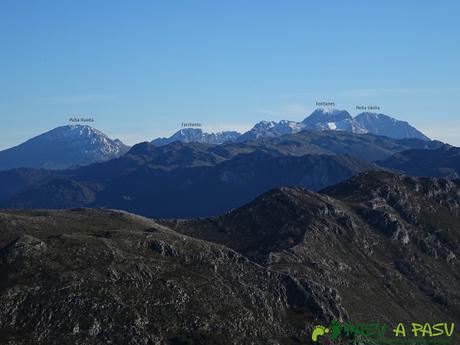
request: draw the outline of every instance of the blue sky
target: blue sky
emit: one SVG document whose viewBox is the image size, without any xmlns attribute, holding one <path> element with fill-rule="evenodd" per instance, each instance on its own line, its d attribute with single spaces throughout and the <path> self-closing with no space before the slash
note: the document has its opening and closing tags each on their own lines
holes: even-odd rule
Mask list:
<svg viewBox="0 0 460 345">
<path fill-rule="evenodd" d="M 74 116 L 93 117 L 95 127 L 130 144 L 170 134 L 179 129 L 182 122 L 201 122 L 207 130 L 246 129 L 259 120 L 302 119 L 315 109 L 315 101 L 331 101 L 355 114 L 355 105 L 379 105 L 382 112 L 408 121 L 432 137 L 460 146 L 460 24 L 460 1 L 352 1 L 127 1 L 7 0 L 0 2 L 0 114 L 1 124 L 0 149 L 12 146 L 46 130 L 68 123 L 69 118 Z"/>
</svg>

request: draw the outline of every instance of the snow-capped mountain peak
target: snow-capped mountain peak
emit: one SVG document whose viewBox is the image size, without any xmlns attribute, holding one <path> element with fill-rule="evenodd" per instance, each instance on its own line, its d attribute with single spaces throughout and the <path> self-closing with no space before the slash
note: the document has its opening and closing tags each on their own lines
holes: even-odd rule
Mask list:
<svg viewBox="0 0 460 345">
<path fill-rule="evenodd" d="M 415 138 L 425 140 L 429 140 L 429 138 L 405 121 L 401 121 L 387 115 L 368 112 L 364 112 L 357 115 L 354 119 L 360 126 L 365 128 L 369 133 L 386 136 L 399 139 L 408 138 Z"/>
<path fill-rule="evenodd" d="M 43 137 L 50 141 L 54 140 L 63 139 L 74 139 L 78 137 L 84 137 L 97 136 L 106 137 L 106 135 L 94 128 L 87 125 L 77 125 L 71 124 L 73 125 L 66 125 L 55 128 L 38 136 L 39 137 Z"/>
<path fill-rule="evenodd" d="M 118 157 L 128 151 L 129 147 L 125 145 L 119 140 L 113 140 L 103 133 L 92 127 L 85 125 L 66 125 L 51 130 L 35 137 L 17 146 L 0 152 L 0 170 L 21 167 L 36 167 L 54 169 L 61 169 L 78 165 L 84 165 L 107 160 Z"/>
<path fill-rule="evenodd" d="M 84 153 L 91 155 L 96 158 L 96 157 L 100 157 L 95 161 L 100 160 L 110 159 L 125 153 L 127 150 L 127 146 L 122 143 L 119 139 L 112 140 L 105 134 L 93 127 L 86 125 L 64 125 L 42 134 L 30 140 L 35 141 L 44 140 L 49 142 L 60 143 L 66 142 L 81 148 Z"/>
<path fill-rule="evenodd" d="M 267 121 L 263 120 L 254 125 L 254 128 L 260 130 L 265 130 L 273 128 L 276 126 L 276 122 L 272 121 Z"/>
<path fill-rule="evenodd" d="M 210 144 L 221 144 L 229 141 L 233 141 L 242 134 L 235 131 L 222 131 L 214 133 L 209 133 L 203 132 L 203 130 L 199 128 L 183 128 L 178 131 L 171 136 L 167 138 L 158 138 L 152 141 L 151 143 L 157 146 L 161 146 L 166 145 L 173 142 L 178 141 L 186 143 L 195 142 Z"/>
<path fill-rule="evenodd" d="M 343 121 L 352 120 L 351 116 L 348 112 L 344 110 L 318 108 L 302 122 L 307 126 L 315 126 L 321 123 L 323 128 L 326 123 L 335 123 Z"/>
<path fill-rule="evenodd" d="M 302 121 L 302 123 L 304 126 L 304 130 L 336 130 L 349 131 L 355 133 L 367 133 L 366 129 L 357 124 L 352 117 L 348 112 L 344 110 L 334 109 L 328 109 L 320 108 L 315 110 L 312 114 Z"/>
<path fill-rule="evenodd" d="M 295 133 L 302 131 L 304 127 L 303 124 L 298 122 L 285 120 L 282 120 L 278 122 L 272 121 L 261 121 L 256 124 L 253 128 L 236 139 L 237 142 L 242 142 L 256 139 L 264 137 L 274 137 L 286 134 L 290 134 Z"/>
<path fill-rule="evenodd" d="M 358 134 L 370 133 L 395 138 L 416 138 L 428 140 L 427 137 L 404 121 L 399 121 L 387 115 L 371 113 L 363 113 L 353 118 L 348 111 L 332 108 L 318 108 L 301 122 L 282 120 L 278 122 L 270 121 L 262 121 L 258 123 L 250 130 L 242 135 L 236 140 L 239 142 L 256 139 L 262 137 L 273 137 L 285 134 L 290 134 L 308 130 L 313 131 L 333 130 L 338 131 L 346 131 Z"/>
</svg>

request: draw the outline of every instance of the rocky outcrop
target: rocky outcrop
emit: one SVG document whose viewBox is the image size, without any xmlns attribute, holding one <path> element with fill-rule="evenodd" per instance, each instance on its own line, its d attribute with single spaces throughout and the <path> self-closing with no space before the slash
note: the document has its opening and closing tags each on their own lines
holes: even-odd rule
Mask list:
<svg viewBox="0 0 460 345">
<path fill-rule="evenodd" d="M 362 322 L 460 322 L 459 264 L 460 242 L 459 182 L 439 179 L 415 178 L 378 171 L 361 174 L 347 181 L 317 193 L 300 188 L 279 188 L 266 193 L 244 206 L 219 217 L 190 220 L 152 220 L 120 211 L 90 209 L 10 211 L 0 211 L 0 340 L 7 344 L 261 344 L 310 344 L 312 326 L 337 321 Z M 332 344 L 346 344 L 349 340 L 340 338 Z"/>
</svg>

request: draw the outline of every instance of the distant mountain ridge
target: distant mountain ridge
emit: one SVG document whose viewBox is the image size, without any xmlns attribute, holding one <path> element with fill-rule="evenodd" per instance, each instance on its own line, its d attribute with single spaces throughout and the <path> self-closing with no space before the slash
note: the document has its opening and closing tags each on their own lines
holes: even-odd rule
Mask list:
<svg viewBox="0 0 460 345">
<path fill-rule="evenodd" d="M 347 111 L 334 109 L 317 109 L 301 122 L 282 120 L 278 122 L 270 121 L 260 121 L 250 130 L 242 134 L 236 131 L 225 131 L 213 133 L 207 133 L 199 128 L 183 128 L 167 138 L 158 138 L 150 142 L 156 146 L 164 146 L 175 142 L 220 145 L 228 143 L 241 143 L 268 138 L 274 138 L 290 134 L 294 134 L 304 131 L 317 132 L 328 131 L 347 132 L 357 134 L 364 134 L 368 133 L 398 139 L 419 139 L 429 142 L 429 138 L 406 122 L 397 120 L 387 115 L 370 113 L 362 113 L 353 118 Z M 69 125 L 59 127 L 30 139 L 19 145 L 0 152 L 0 171 L 22 167 L 29 168 L 41 168 L 57 170 L 104 161 L 119 157 L 128 152 L 129 147 L 117 139 L 112 139 L 97 129 L 84 125 Z"/>
<path fill-rule="evenodd" d="M 361 113 L 353 118 L 347 111 L 334 109 L 325 109 L 319 108 L 301 122 L 289 121 L 283 120 L 277 123 L 273 122 L 262 121 L 258 123 L 250 130 L 237 139 L 237 143 L 264 137 L 273 137 L 285 134 L 290 134 L 297 133 L 301 131 L 323 131 L 327 130 L 351 132 L 357 134 L 363 134 L 367 133 L 384 136 L 396 139 L 413 139 L 430 140 L 429 138 L 406 122 L 397 120 L 387 115 L 372 113 Z"/>
<path fill-rule="evenodd" d="M 152 141 L 152 143 L 158 146 L 165 145 L 175 141 L 190 142 L 196 142 L 214 144 L 221 144 L 227 142 L 235 142 L 239 143 L 262 138 L 271 138 L 289 134 L 294 134 L 303 131 L 343 131 L 358 134 L 363 134 L 368 133 L 396 139 L 413 139 L 430 140 L 427 136 L 406 122 L 398 120 L 388 115 L 366 112 L 352 117 L 348 111 L 344 110 L 318 108 L 301 122 L 285 120 L 277 122 L 264 120 L 257 123 L 248 131 L 242 134 L 234 131 L 211 133 L 205 133 L 200 129 L 183 129 L 177 132 L 170 137 L 166 138 L 159 138 Z"/>
<path fill-rule="evenodd" d="M 33 169 L 17 169 L 0 173 L 0 207 L 13 208 L 105 207 L 123 209 L 151 217 L 170 218 L 184 218 L 217 215 L 239 206 L 271 188 L 285 186 L 299 186 L 319 190 L 364 171 L 379 169 L 373 162 L 386 159 L 397 153 L 413 148 L 438 148 L 443 143 L 413 139 L 400 140 L 369 134 L 359 135 L 344 131 L 304 131 L 295 134 L 249 141 L 242 143 L 231 143 L 220 145 L 174 142 L 168 145 L 159 146 L 146 142 L 135 145 L 129 152 L 119 158 L 82 167 L 60 171 L 37 171 Z"/>
<path fill-rule="evenodd" d="M 378 168 L 371 163 L 350 156 L 324 155 L 283 156 L 261 151 L 255 151 L 251 153 L 243 153 L 215 165 L 179 166 L 169 170 L 155 167 L 148 163 L 137 166 L 131 163 L 126 168 L 113 172 L 113 165 L 100 163 L 99 177 L 94 178 L 90 166 L 75 170 L 63 171 L 59 174 L 51 174 L 32 184 L 26 185 L 6 202 L 0 202 L 0 208 L 43 208 L 106 207 L 136 212 L 150 217 L 169 218 L 186 218 L 216 215 L 224 213 L 249 201 L 258 195 L 272 188 L 283 186 L 301 186 L 319 190 L 330 185 L 344 180 L 358 173 Z"/>
<path fill-rule="evenodd" d="M 413 176 L 436 177 L 451 179 L 460 179 L 460 148 L 448 145 L 444 145 L 433 150 L 422 148 L 416 148 L 397 153 L 385 160 L 378 162 L 381 166 L 408 174 Z"/>
<path fill-rule="evenodd" d="M 236 140 L 242 134 L 235 131 L 226 131 L 214 133 L 207 133 L 198 128 L 185 128 L 178 131 L 170 137 L 166 138 L 158 138 L 152 141 L 152 145 L 161 146 L 169 144 L 175 141 L 180 141 L 186 143 L 192 142 L 196 142 L 208 144 L 222 144 L 226 142 L 231 142 Z"/>
<path fill-rule="evenodd" d="M 67 168 L 73 166 L 84 165 L 107 160 L 121 156 L 128 151 L 129 147 L 117 139 L 113 140 L 103 133 L 94 128 L 84 125 L 69 125 L 59 127 L 30 139 L 20 145 L 1 151 L 0 152 L 0 170 L 4 170 L 22 167 L 54 169 L 54 170 Z"/>
<path fill-rule="evenodd" d="M 244 142 L 261 138 L 269 138 L 276 137 L 287 134 L 292 134 L 297 133 L 303 130 L 303 124 L 294 121 L 282 120 L 277 123 L 273 121 L 262 121 L 256 124 L 251 130 L 246 132 L 236 139 L 236 142 Z"/>
</svg>

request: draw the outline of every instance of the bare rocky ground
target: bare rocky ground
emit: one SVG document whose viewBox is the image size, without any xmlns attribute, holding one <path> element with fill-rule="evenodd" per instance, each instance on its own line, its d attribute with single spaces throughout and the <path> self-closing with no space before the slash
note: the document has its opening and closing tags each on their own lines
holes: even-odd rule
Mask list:
<svg viewBox="0 0 460 345">
<path fill-rule="evenodd" d="M 383 172 L 365 173 L 318 193 L 298 188 L 273 189 L 247 205 L 219 217 L 191 220 L 152 220 L 120 211 L 89 209 L 57 210 L 0 210 L 0 344 L 299 344 L 310 344 L 310 333 L 315 324 L 327 324 L 333 320 L 359 322 L 460 322 L 459 262 L 460 248 L 460 190 L 458 181 L 409 177 Z M 344 338 L 334 344 L 347 343 Z"/>
</svg>

